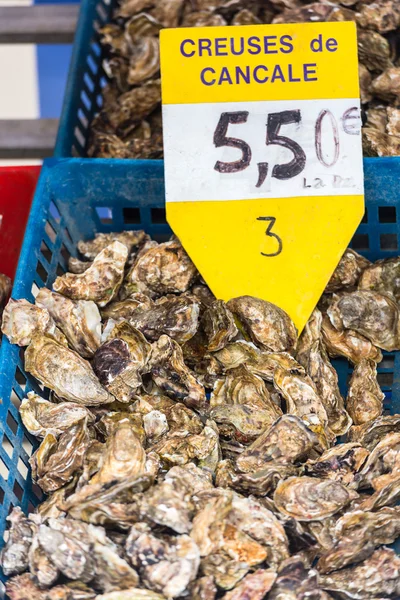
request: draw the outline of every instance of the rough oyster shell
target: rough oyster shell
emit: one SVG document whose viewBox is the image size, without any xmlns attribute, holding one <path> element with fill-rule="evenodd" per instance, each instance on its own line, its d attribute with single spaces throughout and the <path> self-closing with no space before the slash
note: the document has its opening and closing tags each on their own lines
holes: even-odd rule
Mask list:
<svg viewBox="0 0 400 600">
<path fill-rule="evenodd" d="M 201 323 L 207 339 L 207 350 L 210 352 L 214 352 L 220 350 L 237 335 L 238 331 L 232 314 L 222 300 L 215 300 L 204 312 L 201 319 Z"/>
<path fill-rule="evenodd" d="M 329 281 L 325 289 L 325 293 L 331 293 L 346 288 L 355 286 L 362 272 L 371 264 L 370 261 L 363 257 L 352 249 L 347 248 Z"/>
<path fill-rule="evenodd" d="M 140 293 L 133 293 L 129 299 L 118 301 L 113 301 L 101 310 L 101 314 L 104 319 L 110 318 L 116 321 L 121 320 L 129 320 L 133 313 L 138 309 L 149 309 L 153 306 L 153 302 L 147 295 Z"/>
<path fill-rule="evenodd" d="M 33 435 L 40 437 L 45 437 L 47 433 L 51 433 L 56 436 L 64 432 L 72 426 L 86 417 L 89 424 L 95 421 L 94 417 L 87 408 L 79 404 L 70 402 L 66 402 L 55 404 L 42 398 L 34 392 L 28 392 L 27 398 L 23 399 L 19 409 L 21 419 L 26 429 Z"/>
<path fill-rule="evenodd" d="M 304 466 L 304 473 L 309 476 L 331 479 L 347 485 L 351 484 L 355 478 L 356 474 L 360 471 L 369 455 L 369 451 L 361 446 L 361 444 L 354 442 L 348 442 L 331 448 L 325 451 L 321 456 L 314 460 L 308 460 Z"/>
<path fill-rule="evenodd" d="M 103 307 L 110 303 L 116 295 L 123 280 L 124 270 L 128 255 L 128 251 L 125 245 L 115 241 L 100 252 L 95 258 L 91 266 L 83 273 L 79 275 L 68 273 L 56 278 L 53 286 L 55 291 L 75 300 L 93 300 L 98 306 Z"/>
<path fill-rule="evenodd" d="M 34 524 L 28 520 L 19 507 L 14 507 L 11 514 L 7 517 L 7 521 L 11 524 L 8 534 L 8 538 L 0 554 L 0 562 L 4 575 L 8 576 L 22 573 L 29 567 L 29 553 L 35 532 Z"/>
<path fill-rule="evenodd" d="M 91 358 L 100 344 L 101 334 L 101 317 L 97 305 L 91 301 L 74 301 L 59 294 L 53 293 L 46 288 L 42 288 L 39 292 L 36 298 L 36 305 L 47 310 L 59 329 L 64 333 L 72 349 L 85 358 Z"/>
<path fill-rule="evenodd" d="M 38 485 L 47 493 L 57 490 L 65 484 L 72 480 L 75 473 L 82 467 L 85 454 L 90 442 L 90 437 L 87 425 L 87 417 L 85 417 L 62 433 L 57 441 L 52 434 L 47 434 L 38 450 L 33 455 L 29 461 L 31 465 L 33 478 L 37 480 Z"/>
<path fill-rule="evenodd" d="M 241 326 L 250 337 L 255 344 L 261 347 L 261 349 L 277 352 L 291 351 L 295 348 L 297 340 L 297 331 L 289 316 L 280 308 L 264 300 L 250 296 L 242 296 L 230 300 L 227 304 L 229 309 L 237 318 Z"/>
<path fill-rule="evenodd" d="M 326 575 L 321 575 L 320 580 L 321 587 L 326 590 L 343 593 L 349 598 L 356 600 L 363 600 L 366 598 L 385 598 L 389 596 L 400 594 L 400 558 L 393 550 L 384 547 L 376 550 L 370 557 L 359 564 L 342 569 Z"/>
<path fill-rule="evenodd" d="M 380 440 L 371 452 L 363 468 L 360 472 L 356 479 L 359 488 L 371 487 L 377 491 L 389 484 L 396 475 L 400 475 L 400 433 L 394 432 L 388 434 Z"/>
<path fill-rule="evenodd" d="M 327 312 L 333 326 L 339 331 L 346 329 L 352 329 L 365 336 L 374 344 L 380 348 L 389 351 L 396 350 L 400 346 L 399 333 L 399 310 L 397 304 L 388 296 L 365 290 L 360 290 L 355 292 L 342 294 L 334 299 Z"/>
<path fill-rule="evenodd" d="M 79 251 L 86 259 L 86 260 L 93 261 L 99 253 L 112 243 L 117 241 L 126 246 L 129 254 L 131 253 L 133 248 L 140 245 L 146 238 L 145 232 L 141 230 L 136 230 L 132 231 L 125 231 L 118 233 L 97 233 L 93 239 L 88 241 L 82 241 L 78 242 L 77 247 Z"/>
<path fill-rule="evenodd" d="M 247 448 L 241 453 L 236 462 L 237 467 L 243 472 L 248 473 L 260 470 L 270 461 L 290 464 L 302 460 L 308 456 L 313 448 L 318 442 L 318 438 L 304 423 L 301 419 L 293 415 L 286 414 L 281 417 L 268 429 L 261 435 Z"/>
<path fill-rule="evenodd" d="M 113 402 L 114 398 L 101 386 L 89 363 L 73 351 L 44 336 L 36 336 L 25 352 L 25 369 L 37 378 L 41 383 L 55 392 L 60 398 L 87 406 L 92 406 Z"/>
<path fill-rule="evenodd" d="M 349 384 L 346 407 L 354 425 L 360 425 L 376 419 L 382 414 L 383 406 L 385 395 L 380 388 L 377 379 L 377 370 L 375 361 L 366 359 L 362 359 L 355 367 Z"/>
<path fill-rule="evenodd" d="M 142 332 L 146 338 L 152 341 L 156 341 L 163 333 L 181 344 L 186 342 L 193 337 L 196 332 L 198 327 L 199 311 L 199 304 L 192 299 L 184 296 L 177 297 L 173 297 L 162 298 L 147 310 L 140 308 L 131 315 L 129 319 L 130 324 Z"/>
<path fill-rule="evenodd" d="M 351 329 L 346 329 L 339 331 L 333 326 L 328 316 L 324 314 L 322 324 L 322 336 L 326 349 L 331 357 L 343 356 L 354 364 L 358 364 L 363 358 L 373 360 L 377 363 L 382 360 L 382 353 L 372 342 L 362 335 Z"/>
<path fill-rule="evenodd" d="M 400 432 L 400 415 L 394 414 L 396 415 L 387 415 L 379 417 L 374 421 L 365 423 L 364 425 L 356 426 L 351 427 L 348 433 L 348 440 L 351 441 L 358 442 L 363 446 L 369 450 L 372 451 L 387 434 Z"/>
<path fill-rule="evenodd" d="M 157 342 L 152 345 L 152 353 L 149 365 L 151 374 L 154 381 L 165 394 L 176 400 L 181 401 L 190 408 L 194 408 L 201 412 L 207 408 L 208 403 L 203 386 L 199 384 L 184 363 L 181 348 L 177 343 L 166 335 L 162 335 Z"/>
<path fill-rule="evenodd" d="M 66 340 L 63 334 L 56 326 L 48 311 L 42 308 L 36 306 L 23 299 L 19 300 L 10 299 L 4 310 L 2 320 L 2 332 L 9 340 L 13 344 L 17 344 L 20 346 L 28 346 L 31 342 L 34 335 L 40 333 L 53 338 L 60 343 L 66 345 Z"/>
<path fill-rule="evenodd" d="M 303 420 L 309 429 L 317 435 L 320 441 L 321 446 L 326 449 L 328 445 L 328 440 L 332 439 L 332 434 L 328 429 L 328 417 L 325 408 L 313 382 L 308 376 L 303 376 L 292 372 L 277 368 L 274 375 L 274 384 L 276 388 L 283 396 L 287 403 L 287 413 L 297 416 Z"/>
<path fill-rule="evenodd" d="M 146 371 L 151 351 L 151 347 L 141 332 L 135 329 L 125 321 L 121 321 L 113 326 L 111 330 L 107 332 L 107 341 L 99 347 L 94 356 L 93 363 L 93 369 L 102 385 L 122 403 L 128 403 L 133 399 L 135 392 L 142 384 L 141 374 Z"/>
<path fill-rule="evenodd" d="M 129 271 L 125 279 L 122 290 L 122 296 L 126 298 L 130 296 L 132 292 L 137 291 L 145 292 L 149 291 L 155 295 L 159 295 L 171 293 L 179 293 L 187 291 L 197 276 L 197 270 L 178 240 L 173 240 L 149 249 L 140 256 Z"/>
<path fill-rule="evenodd" d="M 348 512 L 337 521 L 334 532 L 335 543 L 329 552 L 321 556 L 318 562 L 318 568 L 321 573 L 328 573 L 340 569 L 350 564 L 362 561 L 372 554 L 376 547 L 393 542 L 400 534 L 400 508 L 384 508 L 375 513 L 359 511 Z"/>
<path fill-rule="evenodd" d="M 400 299 L 400 257 L 392 257 L 394 258 L 382 259 L 377 261 L 370 266 L 366 268 L 362 274 L 358 283 L 358 288 L 365 290 L 373 290 L 373 291 L 393 296 L 398 302 Z"/>
<path fill-rule="evenodd" d="M 347 488 L 339 482 L 325 479 L 320 479 L 308 477 L 291 477 L 277 485 L 273 498 L 277 509 L 284 514 L 301 521 L 317 521 L 322 520 L 333 515 L 349 504 L 350 502 L 358 496 L 354 491 Z"/>
</svg>

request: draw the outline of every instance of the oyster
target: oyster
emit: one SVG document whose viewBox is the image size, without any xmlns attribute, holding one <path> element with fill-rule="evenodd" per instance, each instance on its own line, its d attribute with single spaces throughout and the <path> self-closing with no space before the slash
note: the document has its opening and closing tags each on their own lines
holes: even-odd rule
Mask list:
<svg viewBox="0 0 400 600">
<path fill-rule="evenodd" d="M 113 326 L 107 337 L 107 341 L 99 347 L 94 356 L 93 363 L 93 369 L 100 382 L 119 402 L 128 403 L 132 400 L 136 390 L 141 386 L 142 382 L 141 374 L 145 371 L 150 357 L 151 347 L 141 332 L 135 329 L 125 321 L 121 321 Z"/>
<path fill-rule="evenodd" d="M 17 344 L 20 346 L 28 346 L 31 342 L 34 335 L 41 333 L 56 340 L 61 344 L 66 345 L 66 341 L 64 336 L 58 328 L 47 310 L 34 305 L 23 299 L 19 300 L 10 299 L 3 313 L 1 331 L 9 340 L 13 344 Z"/>
<path fill-rule="evenodd" d="M 279 482 L 287 478 L 298 474 L 298 468 L 284 462 L 270 462 L 260 469 L 254 472 L 242 472 L 236 469 L 230 460 L 223 460 L 219 462 L 216 472 L 216 484 L 220 487 L 225 488 L 229 487 L 241 493 L 251 494 L 263 497 L 275 489 Z"/>
<path fill-rule="evenodd" d="M 78 242 L 77 247 L 80 253 L 89 261 L 93 261 L 99 253 L 112 243 L 117 241 L 126 246 L 129 255 L 131 253 L 133 248 L 143 243 L 146 238 L 145 232 L 141 230 L 135 230 L 133 231 L 125 231 L 117 233 L 97 233 L 93 239 L 88 241 L 82 241 Z"/>
<path fill-rule="evenodd" d="M 359 442 L 363 446 L 369 450 L 372 451 L 385 436 L 389 433 L 393 433 L 400 432 L 400 415 L 394 414 L 396 415 L 387 415 L 379 417 L 374 421 L 365 423 L 364 425 L 356 426 L 351 427 L 348 434 L 349 441 Z"/>
<path fill-rule="evenodd" d="M 358 288 L 364 290 L 369 290 L 393 296 L 398 302 L 400 299 L 400 257 L 393 257 L 395 258 L 382 259 L 377 261 L 367 268 L 363 272 L 358 283 Z"/>
<path fill-rule="evenodd" d="M 183 402 L 190 408 L 194 408 L 201 412 L 205 410 L 208 404 L 203 386 L 199 384 L 184 363 L 181 348 L 177 343 L 166 335 L 162 335 L 157 342 L 153 343 L 151 359 L 149 365 L 150 371 L 153 379 L 163 392 L 172 398 Z"/>
<path fill-rule="evenodd" d="M 33 478 L 37 480 L 38 485 L 47 493 L 58 489 L 71 480 L 76 472 L 82 467 L 84 455 L 90 443 L 90 435 L 87 426 L 87 418 L 85 417 L 61 434 L 57 442 L 52 434 L 48 433 L 45 437 L 40 447 L 33 455 L 30 460 Z"/>
<path fill-rule="evenodd" d="M 113 430 L 107 439 L 105 452 L 101 462 L 100 467 L 97 473 L 90 482 L 90 484 L 104 484 L 118 480 L 142 476 L 145 472 L 145 465 L 146 455 L 139 438 L 134 427 L 128 422 L 121 421 Z"/>
<path fill-rule="evenodd" d="M 300 375 L 295 372 L 287 371 L 280 368 L 276 368 L 274 376 L 274 384 L 276 388 L 286 400 L 287 404 L 288 413 L 297 416 L 302 419 L 309 429 L 317 435 L 323 448 L 327 448 L 329 440 L 333 440 L 333 435 L 328 429 L 328 417 L 325 408 L 313 382 L 308 376 Z"/>
<path fill-rule="evenodd" d="M 278 510 L 284 514 L 301 521 L 317 521 L 322 520 L 333 515 L 349 504 L 350 502 L 358 496 L 355 492 L 347 488 L 339 482 L 326 479 L 320 479 L 309 477 L 291 477 L 279 483 L 274 495 L 274 502 Z"/>
<path fill-rule="evenodd" d="M 269 594 L 268 599 L 275 600 L 297 600 L 305 598 L 311 598 L 314 600 L 328 600 L 328 595 L 323 592 L 319 585 L 317 572 L 309 568 L 304 558 L 300 555 L 295 555 L 283 562 L 280 566 L 275 584 Z"/>
<path fill-rule="evenodd" d="M 343 356 L 354 364 L 358 364 L 363 359 L 369 359 L 379 363 L 382 359 L 382 353 L 371 341 L 359 333 L 350 329 L 346 329 L 339 331 L 333 326 L 328 316 L 324 314 L 321 328 L 322 338 L 328 353 L 331 357 Z"/>
<path fill-rule="evenodd" d="M 312 380 L 320 397 L 327 414 L 329 427 L 335 435 L 344 435 L 352 424 L 351 418 L 344 407 L 344 401 L 339 390 L 337 373 L 330 362 L 324 345 L 321 339 L 322 315 L 318 309 L 315 309 L 307 324 L 299 340 L 297 351 L 297 358 L 304 367 Z"/>
<path fill-rule="evenodd" d="M 142 332 L 147 339 L 151 341 L 155 341 L 159 339 L 161 335 L 165 334 L 179 343 L 182 344 L 192 338 L 196 332 L 198 327 L 199 309 L 199 304 L 188 297 L 181 296 L 179 297 L 172 296 L 170 297 L 162 298 L 147 310 L 140 308 L 131 315 L 129 319 L 130 324 Z"/>
<path fill-rule="evenodd" d="M 245 404 L 223 405 L 218 405 L 211 409 L 210 416 L 217 424 L 221 437 L 228 439 L 234 439 L 245 444 L 253 441 L 272 425 L 277 416 L 277 412 L 273 409 L 269 408 L 261 408 Z"/>
<path fill-rule="evenodd" d="M 179 241 L 173 240 L 149 249 L 140 256 L 134 264 L 128 273 L 123 284 L 122 293 L 125 298 L 130 296 L 134 292 L 144 292 L 148 291 L 155 295 L 185 292 L 191 285 L 197 276 L 197 272 L 196 268 L 186 253 Z"/>
<path fill-rule="evenodd" d="M 363 257 L 352 249 L 346 249 L 325 289 L 325 293 L 329 293 L 336 292 L 343 289 L 355 286 L 363 271 L 371 264 L 370 261 Z"/>
<path fill-rule="evenodd" d="M 376 490 L 380 490 L 392 481 L 393 476 L 400 475 L 400 433 L 393 432 L 386 435 L 380 441 L 371 452 L 363 468 L 360 472 L 356 479 L 359 488 L 371 487 Z"/>
<path fill-rule="evenodd" d="M 274 371 L 278 367 L 288 370 L 296 370 L 301 374 L 306 374 L 304 369 L 288 352 L 264 352 L 260 350 L 251 342 L 241 340 L 229 344 L 221 350 L 213 354 L 213 357 L 227 370 L 236 368 L 244 364 L 249 371 L 267 381 L 273 381 Z"/>
<path fill-rule="evenodd" d="M 383 100 L 397 104 L 400 97 L 400 68 L 388 65 L 384 65 L 387 67 L 382 74 L 375 78 L 372 82 L 371 87 L 374 94 Z"/>
<path fill-rule="evenodd" d="M 291 351 L 295 348 L 297 340 L 297 331 L 289 316 L 280 308 L 266 301 L 250 296 L 242 296 L 230 300 L 227 304 L 230 311 L 234 314 L 238 321 L 240 326 L 250 337 L 252 341 L 262 349 L 277 352 Z"/>
<path fill-rule="evenodd" d="M 11 526 L 8 532 L 8 538 L 0 554 L 0 564 L 3 571 L 4 575 L 8 576 L 22 573 L 29 567 L 29 553 L 35 532 L 34 524 L 24 515 L 19 507 L 14 507 L 7 519 Z"/>
<path fill-rule="evenodd" d="M 25 367 L 27 371 L 36 377 L 39 381 L 52 390 L 61 398 L 81 405 L 92 406 L 113 402 L 114 398 L 103 388 L 94 373 L 89 363 L 74 352 L 45 336 L 35 336 L 25 353 Z"/>
<path fill-rule="evenodd" d="M 42 288 L 39 292 L 36 298 L 36 305 L 47 310 L 59 329 L 63 332 L 66 337 L 71 348 L 80 354 L 83 358 L 91 358 L 100 344 L 101 334 L 101 317 L 97 305 L 91 301 L 74 301 L 58 294 L 52 292 L 46 288 Z"/>
<path fill-rule="evenodd" d="M 58 569 L 44 551 L 39 543 L 38 536 L 35 536 L 29 552 L 29 569 L 33 579 L 41 588 L 49 588 L 56 582 L 60 574 Z"/>
<path fill-rule="evenodd" d="M 200 562 L 200 555 L 198 547 L 191 537 L 183 535 L 158 538 L 146 532 L 139 534 L 134 527 L 127 541 L 127 551 L 132 563 L 139 571 L 144 584 L 149 588 L 162 593 L 166 598 L 174 598 L 183 594 L 190 584 L 196 577 Z"/>
<path fill-rule="evenodd" d="M 95 419 L 88 409 L 79 404 L 70 402 L 63 402 L 55 404 L 42 398 L 34 392 L 28 392 L 27 398 L 22 401 L 19 409 L 22 422 L 27 430 L 33 435 L 40 437 L 45 437 L 47 433 L 51 433 L 56 436 L 59 435 L 86 417 L 88 424 L 93 423 Z"/>
<path fill-rule="evenodd" d="M 89 267 L 90 266 L 92 261 L 83 261 L 75 257 L 71 256 L 68 260 L 68 271 L 75 274 L 81 274 L 85 272 Z"/>
<path fill-rule="evenodd" d="M 238 583 L 236 587 L 224 596 L 225 600 L 245 600 L 248 598 L 252 598 L 252 600 L 262 600 L 267 592 L 271 589 L 276 579 L 277 575 L 274 571 L 259 569 L 253 573 L 246 575 L 242 581 Z"/>
<path fill-rule="evenodd" d="M 222 300 L 215 300 L 204 312 L 201 319 L 201 323 L 207 339 L 207 350 L 210 352 L 215 352 L 223 348 L 237 335 L 238 331 L 232 314 Z"/>
<path fill-rule="evenodd" d="M 123 320 L 129 320 L 133 313 L 140 309 L 144 310 L 149 309 L 153 306 L 153 302 L 147 295 L 140 293 L 134 293 L 130 298 L 120 301 L 113 301 L 100 311 L 102 316 L 105 319 L 109 318 L 116 321 Z"/>
<path fill-rule="evenodd" d="M 400 594 L 400 558 L 393 550 L 384 547 L 374 551 L 371 556 L 359 564 L 342 569 L 320 577 L 320 585 L 325 590 L 343 593 L 345 597 L 357 600 L 363 600 L 366 598 L 386 598 L 393 595 L 394 596 Z"/>
<path fill-rule="evenodd" d="M 376 419 L 382 414 L 383 406 L 383 402 L 385 395 L 381 390 L 377 380 L 377 372 L 376 363 L 369 359 L 362 359 L 355 367 L 349 385 L 346 407 L 352 419 L 354 425 L 360 425 Z"/>
<path fill-rule="evenodd" d="M 268 462 L 279 463 L 286 463 L 291 464 L 305 459 L 310 453 L 313 448 L 318 442 L 317 436 L 309 429 L 306 426 L 302 420 L 296 416 L 287 414 L 282 416 L 247 448 L 241 453 L 236 462 L 237 467 L 243 472 L 248 473 L 254 472 L 263 469 Z"/>
<path fill-rule="evenodd" d="M 324 479 L 331 479 L 347 485 L 351 484 L 357 476 L 363 466 L 369 455 L 369 451 L 362 447 L 361 444 L 354 442 L 348 442 L 326 450 L 321 456 L 314 460 L 308 460 L 304 466 L 304 473 L 309 476 L 312 476 Z"/>
<path fill-rule="evenodd" d="M 212 576 L 205 576 L 197 579 L 194 583 L 189 586 L 190 596 L 192 600 L 215 600 L 217 589 Z"/>
<path fill-rule="evenodd" d="M 101 251 L 95 258 L 91 266 L 83 273 L 79 275 L 67 273 L 57 278 L 54 283 L 54 290 L 69 298 L 76 300 L 87 300 L 96 302 L 102 308 L 112 301 L 118 291 L 123 279 L 125 265 L 128 255 L 128 251 L 125 245 L 115 241 Z"/>
<path fill-rule="evenodd" d="M 340 569 L 354 563 L 362 561 L 372 554 L 376 547 L 393 542 L 400 534 L 400 508 L 384 508 L 374 513 L 357 510 L 343 515 L 336 523 L 334 533 L 335 542 L 331 550 L 322 556 L 318 562 L 318 568 L 321 573 L 328 573 Z"/>
<path fill-rule="evenodd" d="M 398 348 L 400 344 L 399 335 L 399 310 L 396 303 L 389 296 L 366 290 L 360 290 L 355 292 L 342 294 L 334 299 L 327 312 L 333 326 L 339 331 L 346 329 L 352 329 L 365 336 L 375 345 L 387 351 L 392 351 Z"/>
</svg>

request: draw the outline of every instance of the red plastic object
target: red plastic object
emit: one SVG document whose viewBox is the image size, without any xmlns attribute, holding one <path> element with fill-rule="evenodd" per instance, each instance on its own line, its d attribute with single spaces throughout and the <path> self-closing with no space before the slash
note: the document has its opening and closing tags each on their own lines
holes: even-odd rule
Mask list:
<svg viewBox="0 0 400 600">
<path fill-rule="evenodd" d="M 14 278 L 29 213 L 41 166 L 23 166 L 19 167 L 0 167 L 0 273 L 4 273 L 12 279 Z"/>
</svg>

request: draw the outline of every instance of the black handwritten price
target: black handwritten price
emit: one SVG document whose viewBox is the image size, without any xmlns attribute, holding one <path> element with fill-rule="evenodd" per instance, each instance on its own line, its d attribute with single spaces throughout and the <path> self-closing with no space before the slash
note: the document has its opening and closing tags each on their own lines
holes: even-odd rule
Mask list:
<svg viewBox="0 0 400 600">
<path fill-rule="evenodd" d="M 298 142 L 286 136 L 281 134 L 281 127 L 292 124 L 302 127 L 302 114 L 300 109 L 279 111 L 267 114 L 265 144 L 269 146 L 276 145 L 285 148 L 291 152 L 294 157 L 288 163 L 276 164 L 272 167 L 271 177 L 280 180 L 290 180 L 304 171 L 307 161 L 306 152 Z M 241 152 L 241 156 L 238 160 L 231 162 L 216 161 L 214 168 L 217 172 L 225 174 L 241 172 L 251 165 L 252 157 L 252 150 L 249 144 L 242 139 L 227 136 L 229 125 L 245 124 L 248 120 L 249 111 L 236 111 L 234 112 L 223 112 L 220 117 L 213 136 L 213 141 L 216 148 L 227 147 L 236 148 Z M 337 163 L 340 155 L 340 143 L 339 126 L 336 118 L 330 110 L 322 109 L 317 117 L 313 129 L 315 155 L 321 165 L 325 168 L 330 169 Z M 359 129 L 355 124 L 359 119 L 359 111 L 356 106 L 352 106 L 344 112 L 340 119 L 343 132 L 348 135 L 359 135 Z M 330 125 L 334 148 L 333 157 L 328 160 L 327 155 L 323 147 L 324 139 L 322 133 L 324 123 Z M 258 189 L 262 186 L 268 176 L 269 168 L 268 162 L 258 162 L 258 179 L 255 185 Z"/>
</svg>

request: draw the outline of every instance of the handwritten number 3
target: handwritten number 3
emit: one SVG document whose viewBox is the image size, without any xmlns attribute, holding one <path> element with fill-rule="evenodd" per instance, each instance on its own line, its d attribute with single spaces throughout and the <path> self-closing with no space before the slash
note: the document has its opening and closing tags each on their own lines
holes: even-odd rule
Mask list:
<svg viewBox="0 0 400 600">
<path fill-rule="evenodd" d="M 282 251 L 282 241 L 280 237 L 275 233 L 271 231 L 276 221 L 276 217 L 258 217 L 257 220 L 270 222 L 269 223 L 265 233 L 268 237 L 272 237 L 276 239 L 278 243 L 278 248 L 276 252 L 272 253 L 265 253 L 261 252 L 261 255 L 268 257 L 273 257 L 279 255 Z"/>
</svg>

